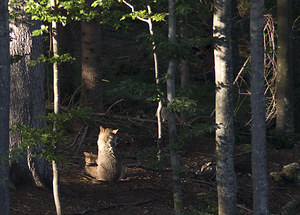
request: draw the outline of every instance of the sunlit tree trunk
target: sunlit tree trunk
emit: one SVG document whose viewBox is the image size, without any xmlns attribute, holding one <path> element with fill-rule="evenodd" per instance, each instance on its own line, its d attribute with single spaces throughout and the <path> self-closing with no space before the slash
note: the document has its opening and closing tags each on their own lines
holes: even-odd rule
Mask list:
<svg viewBox="0 0 300 215">
<path fill-rule="evenodd" d="M 264 84 L 264 45 L 263 41 L 264 17 L 264 0 L 250 0 L 250 31 L 251 53 L 251 100 L 252 122 L 251 130 L 252 160 L 252 174 L 253 196 L 253 215 L 269 215 L 268 204 L 268 192 L 267 171 L 266 148 L 266 134 L 265 111 L 265 97 L 264 93 L 265 89 Z"/>
<path fill-rule="evenodd" d="M 24 13 L 24 5 L 21 4 L 9 9 L 18 11 L 21 17 L 15 20 L 10 20 L 10 55 L 12 56 L 11 73 L 10 100 L 10 126 L 19 123 L 32 127 L 40 128 L 44 125 L 43 121 L 37 118 L 37 116 L 45 114 L 44 89 L 44 68 L 42 64 L 38 64 L 35 66 L 28 66 L 29 59 L 36 60 L 42 52 L 42 37 L 32 37 L 31 32 L 40 27 L 37 22 L 31 21 L 29 15 Z M 14 183 L 21 183 L 31 181 L 33 180 L 36 185 L 43 188 L 48 180 L 48 164 L 43 158 L 33 157 L 29 149 L 23 159 L 12 163 L 10 171 L 11 181 Z M 10 149 L 11 151 L 18 147 L 21 143 L 21 135 L 15 132 L 10 132 Z"/>
<path fill-rule="evenodd" d="M 8 158 L 9 142 L 9 111 L 10 89 L 10 62 L 9 45 L 8 10 L 8 0 L 2 0 L 0 3 L 0 59 L 0 110 L 0 156 L 1 160 L 0 165 L 0 208 L 1 214 L 5 215 L 9 215 L 9 188 L 8 184 L 9 172 L 9 164 L 7 158 Z"/>
<path fill-rule="evenodd" d="M 276 118 L 276 131 L 278 135 L 283 135 L 288 136 L 294 133 L 294 129 L 293 92 L 293 75 L 291 63 L 292 58 L 291 37 L 292 37 L 291 32 L 291 0 L 277 0 L 277 12 L 278 26 L 277 30 L 278 34 L 278 38 L 277 43 L 278 43 L 277 56 L 277 64 L 276 87 L 276 107 L 277 111 Z"/>
<path fill-rule="evenodd" d="M 213 28 L 214 36 L 222 40 L 214 51 L 215 67 L 215 75 L 216 95 L 215 99 L 216 123 L 216 173 L 218 197 L 218 215 L 232 215 L 236 214 L 236 177 L 234 169 L 234 134 L 233 111 L 233 91 L 232 93 L 233 78 L 231 45 L 231 0 L 215 0 L 215 11 L 213 19 Z"/>
<path fill-rule="evenodd" d="M 157 136 L 158 134 L 157 141 L 157 155 L 159 161 L 161 158 L 161 152 L 162 132 L 162 118 L 161 114 L 162 110 L 162 103 L 160 94 L 158 93 L 157 95 L 158 105 L 156 113 L 157 119 Z M 157 91 L 159 91 L 159 82 L 160 84 L 159 76 L 158 63 L 158 59 L 156 51 L 156 45 L 154 41 L 152 43 L 153 56 L 154 64 L 154 68 L 155 72 L 154 74 Z M 141 21 L 142 21 L 148 24 L 150 36 L 151 34 L 152 38 L 154 34 L 153 29 L 152 19 L 150 18 L 145 19 L 143 18 L 138 16 L 137 18 Z M 134 6 L 128 3 L 127 1 L 123 0 L 123 3 L 127 5 L 131 10 L 132 13 L 136 12 Z M 150 5 L 147 5 L 148 14 L 150 14 L 152 13 Z"/>
<path fill-rule="evenodd" d="M 178 171 L 180 164 L 179 159 L 176 148 L 177 133 L 176 128 L 175 115 L 173 111 L 168 111 L 168 130 L 170 150 L 171 160 L 172 172 L 173 188 L 174 214 L 177 215 L 183 215 L 183 208 L 182 189 L 180 181 L 180 174 Z M 167 96 L 168 106 L 175 98 L 175 81 L 176 63 L 176 59 L 170 59 L 167 72 L 168 77 L 167 78 Z M 168 39 L 170 44 L 174 44 L 176 40 L 176 25 L 175 8 L 176 8 L 174 0 L 169 0 L 169 16 Z"/>
<path fill-rule="evenodd" d="M 59 180 L 59 171 L 57 162 L 54 160 L 52 161 L 53 181 L 53 193 L 56 210 L 57 215 L 61 215 L 62 211 L 60 199 Z M 54 101 L 54 113 L 56 114 L 60 114 L 60 96 L 59 77 L 58 62 L 54 62 L 53 65 L 53 81 Z M 53 20 L 51 23 L 52 34 L 52 38 L 51 36 L 52 43 L 53 55 L 54 57 L 59 55 L 58 50 L 58 39 L 57 41 L 58 36 L 57 27 L 57 23 Z M 56 7 L 56 0 L 51 0 L 51 7 L 55 9 Z M 56 126 L 54 122 L 54 131 L 56 131 Z"/>
</svg>

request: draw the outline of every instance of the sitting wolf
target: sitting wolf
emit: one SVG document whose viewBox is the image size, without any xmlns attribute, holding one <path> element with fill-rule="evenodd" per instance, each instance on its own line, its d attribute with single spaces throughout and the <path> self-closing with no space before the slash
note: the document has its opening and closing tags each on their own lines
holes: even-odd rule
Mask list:
<svg viewBox="0 0 300 215">
<path fill-rule="evenodd" d="M 116 144 L 117 146 L 116 138 L 117 140 L 116 134 L 118 130 L 114 130 L 107 128 L 106 129 L 100 126 L 100 132 L 98 138 L 98 155 L 90 153 L 84 153 L 86 157 L 86 164 L 85 169 L 86 173 L 93 177 L 94 177 L 98 180 L 105 181 L 110 181 L 112 182 L 117 181 L 121 178 L 122 172 L 122 163 L 121 159 L 116 150 Z"/>
</svg>

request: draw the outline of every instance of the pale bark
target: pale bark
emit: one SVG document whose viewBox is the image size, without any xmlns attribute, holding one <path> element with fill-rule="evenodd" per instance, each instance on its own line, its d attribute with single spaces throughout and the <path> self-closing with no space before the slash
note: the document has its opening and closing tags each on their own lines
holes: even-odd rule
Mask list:
<svg viewBox="0 0 300 215">
<path fill-rule="evenodd" d="M 268 202 L 268 193 L 267 170 L 266 147 L 266 134 L 265 111 L 265 97 L 264 93 L 265 89 L 264 84 L 264 46 L 263 39 L 264 17 L 264 0 L 252 0 L 250 3 L 250 31 L 251 53 L 251 97 L 250 95 L 251 103 L 252 119 L 251 134 L 252 156 L 252 174 L 253 196 L 253 215 L 269 215 Z"/>
<path fill-rule="evenodd" d="M 216 129 L 216 173 L 218 197 L 218 215 L 232 215 L 236 214 L 236 178 L 234 168 L 234 141 L 235 143 L 234 135 L 233 112 L 233 94 L 232 90 L 233 80 L 232 59 L 231 48 L 231 2 L 228 0 L 223 1 L 221 0 L 215 0 L 215 11 L 213 19 L 213 30 L 214 36 L 222 40 L 219 45 L 214 51 L 215 65 L 215 83 L 216 87 L 215 106 L 216 117 L 215 119 L 217 128 Z"/>
<path fill-rule="evenodd" d="M 182 192 L 182 188 L 180 180 L 180 174 L 178 171 L 180 164 L 179 157 L 177 153 L 176 146 L 177 135 L 176 126 L 175 115 L 173 111 L 168 111 L 168 130 L 170 150 L 171 159 L 172 175 L 173 192 L 174 210 L 175 215 L 183 215 L 183 205 Z M 176 63 L 176 59 L 170 59 L 167 72 L 168 77 L 167 80 L 167 95 L 168 107 L 175 98 L 175 81 Z M 170 44 L 174 44 L 176 40 L 176 25 L 175 8 L 176 8 L 174 0 L 169 0 L 169 13 L 168 40 Z"/>
<path fill-rule="evenodd" d="M 161 152 L 162 132 L 162 110 L 163 106 L 162 103 L 159 92 L 157 95 L 158 105 L 156 113 L 157 119 L 157 136 L 158 134 L 157 141 L 157 151 L 158 149 L 157 155 L 159 161 L 161 158 Z M 152 45 L 153 55 L 155 75 L 155 83 L 158 91 L 160 81 L 159 79 L 158 60 L 156 50 L 156 46 L 154 41 L 153 40 Z M 152 20 L 151 18 L 145 19 L 138 16 L 137 18 L 141 21 L 142 21 L 148 24 L 149 32 L 152 37 L 154 35 L 153 28 Z M 131 9 L 132 13 L 136 11 L 135 10 L 134 6 L 130 4 L 126 1 L 123 1 L 124 5 L 125 4 Z M 147 7 L 147 9 L 149 14 L 151 14 L 152 13 L 151 8 L 148 4 Z"/>
<path fill-rule="evenodd" d="M 278 34 L 277 64 L 276 85 L 276 133 L 279 135 L 284 135 L 288 136 L 294 133 L 294 129 L 293 92 L 293 75 L 291 63 L 292 56 L 291 41 L 292 34 L 291 29 L 291 0 L 277 0 L 277 10 L 278 26 L 277 30 Z"/>
<path fill-rule="evenodd" d="M 53 181 L 53 193 L 56 210 L 57 215 L 61 215 L 62 211 L 60 199 L 59 180 L 59 170 L 57 162 L 54 160 L 52 160 Z M 53 81 L 54 101 L 54 113 L 56 114 L 60 114 L 60 97 L 59 76 L 58 63 L 54 61 L 53 66 Z M 51 23 L 52 34 L 51 38 L 52 42 L 53 55 L 54 57 L 59 55 L 58 50 L 58 39 L 57 24 L 54 20 Z M 54 10 L 56 7 L 56 0 L 51 0 L 51 6 Z M 56 127 L 55 122 L 53 127 L 54 131 L 56 131 Z M 57 146 L 56 146 L 56 152 L 57 150 Z"/>
<path fill-rule="evenodd" d="M 31 31 L 39 27 L 37 22 L 30 21 L 29 16 L 25 14 L 23 5 L 13 7 L 11 10 L 17 10 L 22 17 L 17 20 L 11 20 L 10 25 L 10 35 L 11 39 L 10 44 L 10 55 L 12 56 L 13 62 L 11 66 L 11 70 L 10 103 L 10 126 L 19 123 L 32 127 L 41 128 L 43 125 L 43 121 L 36 118 L 39 115 L 45 115 L 44 96 L 44 69 L 42 64 L 38 64 L 32 67 L 27 66 L 30 59 L 36 60 L 42 52 L 42 37 L 31 37 Z M 37 157 L 33 158 L 31 153 L 28 149 L 27 155 L 23 159 L 23 160 L 15 162 L 11 165 L 10 174 L 12 182 L 15 183 L 32 180 L 39 187 L 44 187 L 45 183 L 48 179 L 48 163 L 42 158 Z M 14 132 L 10 132 L 10 150 L 12 150 L 21 144 L 21 135 Z"/>
<path fill-rule="evenodd" d="M 8 153 L 9 147 L 9 110 L 10 88 L 10 64 L 9 45 L 8 10 L 8 0 L 0 1 L 0 77 L 1 75 L 0 84 L 0 138 L 0 157 L 2 158 L 0 164 L 0 177 L 1 181 L 0 186 L 0 208 L 1 214 L 5 215 L 9 215 L 9 181 L 8 183 L 9 173 Z M 8 159 L 2 159 L 6 157 Z"/>
</svg>

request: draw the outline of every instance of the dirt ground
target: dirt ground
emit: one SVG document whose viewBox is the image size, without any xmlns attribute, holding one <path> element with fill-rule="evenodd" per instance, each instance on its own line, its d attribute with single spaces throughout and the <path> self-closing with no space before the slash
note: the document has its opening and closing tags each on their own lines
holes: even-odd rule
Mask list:
<svg viewBox="0 0 300 215">
<path fill-rule="evenodd" d="M 90 128 L 82 145 L 67 143 L 61 145 L 61 152 L 70 160 L 69 164 L 60 168 L 61 195 L 63 214 L 76 215 L 84 214 L 91 215 L 173 215 L 171 172 L 167 164 L 162 171 L 144 168 L 142 161 L 137 158 L 136 153 L 144 148 L 155 144 L 155 136 L 150 132 L 146 130 L 140 134 L 136 132 L 131 134 L 120 128 L 118 142 L 118 147 L 124 159 L 125 171 L 125 177 L 119 182 L 114 184 L 97 181 L 83 174 L 84 162 L 83 151 L 97 152 L 96 140 L 98 132 L 96 128 Z M 216 210 L 216 186 L 214 168 L 214 136 L 205 136 L 196 138 L 186 144 L 179 153 L 182 164 L 189 168 L 191 171 L 182 175 L 182 181 L 184 204 L 184 208 L 187 214 L 203 214 L 190 211 L 202 210 L 211 214 Z M 45 191 L 30 185 L 24 185 L 10 191 L 10 215 L 50 215 L 55 214 L 55 210 L 53 198 L 51 191 Z M 250 153 L 242 150 L 240 146 L 236 148 L 236 169 L 238 180 L 238 214 L 245 215 L 252 214 L 252 201 Z M 271 214 L 279 214 L 283 206 L 300 194 L 300 189 L 294 185 L 279 186 L 270 179 L 270 206 Z M 281 150 L 271 149 L 268 154 L 269 162 L 269 171 L 279 170 L 282 166 L 295 161 L 293 150 Z"/>
</svg>

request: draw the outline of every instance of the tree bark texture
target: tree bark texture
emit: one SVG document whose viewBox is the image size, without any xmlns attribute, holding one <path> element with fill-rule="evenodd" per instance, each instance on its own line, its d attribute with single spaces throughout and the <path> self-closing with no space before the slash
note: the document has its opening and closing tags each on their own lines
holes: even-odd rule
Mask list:
<svg viewBox="0 0 300 215">
<path fill-rule="evenodd" d="M 96 111 L 103 111 L 103 96 L 101 79 L 102 77 L 102 73 L 100 67 L 100 54 L 101 29 L 99 24 L 94 21 L 88 22 L 82 22 L 81 27 L 82 44 L 81 42 L 82 50 L 82 81 L 81 100 L 81 104 L 90 106 Z"/>
<path fill-rule="evenodd" d="M 9 141 L 9 111 L 10 89 L 10 66 L 9 43 L 9 38 L 8 15 L 8 0 L 2 0 L 0 3 L 0 78 L 0 138 L 0 156 L 1 160 L 0 165 L 0 208 L 1 214 L 5 215 L 9 214 L 9 165 L 8 159 Z"/>
<path fill-rule="evenodd" d="M 180 163 L 176 148 L 176 144 L 177 136 L 176 126 L 175 115 L 173 111 L 168 111 L 168 129 L 169 143 L 171 147 L 170 153 L 171 157 L 172 175 L 173 190 L 174 212 L 175 215 L 183 215 L 183 208 L 182 189 L 180 181 L 180 174 L 178 170 Z M 175 81 L 176 63 L 176 59 L 170 59 L 167 72 L 168 77 L 167 80 L 167 96 L 168 106 L 175 98 Z M 169 20 L 168 35 L 168 39 L 169 43 L 174 44 L 176 40 L 176 25 L 175 8 L 176 8 L 174 0 L 169 0 Z"/>
<path fill-rule="evenodd" d="M 276 132 L 280 135 L 288 135 L 293 133 L 294 129 L 293 92 L 293 83 L 292 60 L 291 36 L 292 38 L 291 13 L 291 0 L 277 0 L 277 12 L 278 26 L 277 30 L 278 34 L 277 44 L 278 42 L 277 57 L 277 63 L 276 86 L 276 106 L 277 110 L 276 119 Z"/>
<path fill-rule="evenodd" d="M 214 51 L 215 65 L 215 76 L 216 94 L 215 98 L 216 124 L 216 173 L 218 197 L 218 215 L 232 215 L 236 214 L 236 178 L 234 168 L 234 141 L 235 143 L 234 135 L 233 112 L 233 94 L 232 90 L 233 80 L 232 59 L 231 48 L 231 1 L 227 0 L 215 0 L 215 11 L 213 19 L 213 28 L 214 36 L 222 40 Z"/>
<path fill-rule="evenodd" d="M 38 28 L 38 23 L 31 21 L 24 11 L 24 6 L 16 6 L 11 10 L 15 10 L 22 14 L 22 18 L 10 21 L 10 35 L 11 39 L 10 44 L 10 54 L 12 57 L 11 71 L 10 102 L 10 126 L 19 123 L 32 127 L 40 128 L 43 126 L 44 122 L 36 117 L 40 115 L 45 115 L 44 92 L 44 68 L 42 64 L 38 64 L 35 66 L 28 66 L 29 59 L 36 60 L 42 52 L 42 37 L 32 37 L 31 34 L 32 30 Z M 32 158 L 32 153 L 28 150 L 27 155 L 21 160 L 11 164 L 10 174 L 12 182 L 17 183 L 24 181 L 33 180 L 38 187 L 45 187 L 45 181 L 48 181 L 48 164 L 44 159 L 36 157 Z M 21 135 L 10 131 L 10 150 L 12 150 L 20 145 L 22 140 Z"/>
<path fill-rule="evenodd" d="M 265 97 L 264 93 L 265 89 L 264 84 L 264 45 L 263 41 L 264 39 L 263 35 L 264 23 L 264 0 L 252 0 L 250 3 L 250 31 L 251 53 L 251 94 L 250 98 L 251 102 L 252 119 L 251 132 L 252 158 L 252 174 L 253 196 L 253 215 L 269 215 L 268 202 L 268 193 L 267 170 L 266 147 L 266 134 L 265 111 Z"/>
</svg>

